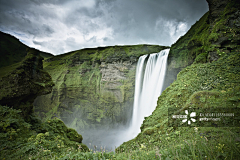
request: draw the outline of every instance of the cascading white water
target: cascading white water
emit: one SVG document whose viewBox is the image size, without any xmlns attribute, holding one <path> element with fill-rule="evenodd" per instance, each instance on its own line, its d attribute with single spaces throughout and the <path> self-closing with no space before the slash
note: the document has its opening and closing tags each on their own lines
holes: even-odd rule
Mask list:
<svg viewBox="0 0 240 160">
<path fill-rule="evenodd" d="M 153 54 L 149 55 L 144 55 L 139 58 L 136 71 L 135 86 L 134 104 L 133 109 L 133 114 L 132 121 L 131 125 L 127 128 L 124 127 L 117 130 L 107 131 L 107 135 L 103 141 L 107 142 L 108 148 L 115 147 L 137 136 L 138 133 L 140 133 L 140 127 L 145 117 L 151 115 L 157 105 L 157 100 L 161 93 L 165 75 L 167 61 L 167 57 L 169 52 L 169 48 L 158 53 Z"/>
<path fill-rule="evenodd" d="M 134 101 L 133 112 L 132 123 L 130 127 L 133 135 L 135 137 L 139 132 L 140 134 L 140 128 L 142 123 L 144 119 L 144 117 L 151 115 L 157 105 L 157 101 L 162 91 L 163 84 L 166 70 L 167 60 L 168 54 L 170 49 L 165 49 L 158 53 L 152 54 L 148 57 L 147 55 L 141 56 L 138 61 L 136 73 L 135 84 L 135 90 Z"/>
</svg>

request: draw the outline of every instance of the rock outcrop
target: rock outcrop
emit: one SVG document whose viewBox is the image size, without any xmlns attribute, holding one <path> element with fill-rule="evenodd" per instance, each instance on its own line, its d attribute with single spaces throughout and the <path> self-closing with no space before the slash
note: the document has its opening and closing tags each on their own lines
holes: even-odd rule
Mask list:
<svg viewBox="0 0 240 160">
<path fill-rule="evenodd" d="M 0 53 L 1 57 L 0 62 L 0 89 L 1 87 L 0 96 L 0 105 L 5 105 L 17 109 L 21 109 L 23 114 L 25 118 L 30 115 L 33 111 L 33 106 L 32 104 L 35 98 L 40 95 L 50 93 L 52 89 L 53 83 L 49 74 L 43 71 L 42 60 L 46 58 L 52 57 L 53 55 L 31 48 L 23 44 L 16 38 L 6 33 L 0 32 Z"/>
<path fill-rule="evenodd" d="M 52 89 L 53 83 L 51 77 L 48 73 L 43 71 L 42 61 L 43 59 L 37 51 L 29 49 L 26 57 L 20 62 L 6 67 L 2 67 L 1 70 L 0 86 L 1 90 L 0 95 L 0 104 L 3 105 L 15 108 L 16 109 L 21 109 L 24 118 L 33 113 L 32 109 L 34 108 L 32 104 L 34 100 L 37 96 L 50 93 Z"/>
<path fill-rule="evenodd" d="M 207 0 L 209 7 L 209 19 L 210 23 L 212 23 L 223 14 L 225 8 L 229 2 L 231 0 Z"/>
<path fill-rule="evenodd" d="M 124 98 L 131 98 L 129 97 L 124 97 L 124 95 L 121 91 L 121 89 L 120 89 L 123 84 L 122 82 L 123 82 L 129 78 L 126 73 L 133 72 L 135 71 L 136 67 L 135 63 L 133 64 L 129 61 L 125 61 L 123 62 L 118 62 L 108 63 L 102 62 L 100 66 L 100 72 L 102 76 L 101 79 L 101 84 L 108 82 L 104 85 L 103 86 L 102 91 L 105 92 L 112 92 L 113 95 L 117 98 L 119 102 L 123 102 L 125 101 Z M 133 86 L 132 84 L 131 88 Z M 132 93 L 132 88 L 131 91 Z"/>
<path fill-rule="evenodd" d="M 69 148 L 74 152 L 85 152 L 89 151 L 88 147 L 82 143 L 83 138 L 76 130 L 69 128 L 59 119 L 53 119 L 43 123 L 39 118 L 34 115 L 33 108 L 33 101 L 38 96 L 51 93 L 54 84 L 50 75 L 43 70 L 42 56 L 51 57 L 51 55 L 28 47 L 19 42 L 16 38 L 6 34 L 0 33 L 1 42 L 0 46 L 2 50 L 0 51 L 7 51 L 0 54 L 7 54 L 2 57 L 8 57 L 7 63 L 4 63 L 4 67 L 0 67 L 0 149 L 0 159 L 38 159 L 47 155 L 45 154 L 56 155 L 62 152 L 63 153 L 69 152 Z M 15 51 L 21 52 L 16 60 Z M 15 49 L 12 53 L 12 48 Z M 2 58 L 1 61 L 5 61 Z M 8 61 L 9 59 L 14 61 Z"/>
</svg>

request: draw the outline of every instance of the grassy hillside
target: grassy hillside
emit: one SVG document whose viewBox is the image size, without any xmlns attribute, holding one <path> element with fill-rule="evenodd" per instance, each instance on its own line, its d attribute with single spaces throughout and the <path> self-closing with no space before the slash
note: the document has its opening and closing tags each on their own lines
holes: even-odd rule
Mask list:
<svg viewBox="0 0 240 160">
<path fill-rule="evenodd" d="M 131 152 L 131 158 L 141 159 L 141 156 L 146 156 L 152 154 L 152 158 L 154 153 L 157 158 L 168 159 L 237 159 L 240 154 L 240 149 L 239 136 L 240 130 L 239 126 L 240 104 L 240 51 L 240 43 L 239 38 L 240 34 L 239 23 L 239 5 L 236 5 L 235 1 L 230 1 L 217 19 L 211 23 L 209 21 L 209 13 L 207 13 L 195 24 L 192 27 L 185 36 L 181 37 L 171 48 L 169 56 L 169 65 L 170 69 L 177 69 L 181 70 L 176 79 L 162 94 L 159 98 L 157 106 L 153 114 L 145 119 L 141 127 L 141 133 L 134 139 L 124 143 L 117 149 L 117 152 Z M 234 127 L 229 127 L 233 120 L 228 118 L 224 124 L 219 123 L 208 124 L 208 127 L 204 127 L 203 123 L 192 124 L 192 127 L 183 127 L 180 123 L 176 125 L 171 124 L 175 123 L 168 115 L 169 109 L 176 109 L 175 115 L 184 112 L 184 110 L 208 111 L 209 112 L 218 110 L 221 111 L 235 111 L 236 121 Z"/>
<path fill-rule="evenodd" d="M 3 159 L 39 159 L 53 159 L 63 157 L 61 158 L 65 157 L 60 155 L 63 153 L 72 152 L 84 152 L 88 151 L 87 146 L 81 143 L 82 141 L 82 136 L 78 134 L 75 130 L 66 127 L 64 123 L 61 120 L 57 119 L 50 120 L 44 123 L 34 116 L 32 116 L 30 122 L 26 121 L 21 115 L 22 111 L 3 106 L 0 105 L 0 142 L 0 158 Z"/>
<path fill-rule="evenodd" d="M 8 34 L 4 33 L 0 31 L 0 58 L 1 56 L 0 63 L 0 68 L 3 67 L 11 65 L 18 62 L 22 61 L 27 54 L 27 50 L 31 48 L 27 46 L 22 43 L 16 38 Z M 39 51 L 35 49 L 32 50 L 38 51 L 40 55 L 44 58 L 48 58 L 53 56 L 52 54 Z"/>
<path fill-rule="evenodd" d="M 162 158 L 185 159 L 204 159 L 206 155 L 209 159 L 221 158 L 234 159 L 240 154 L 239 136 L 240 128 L 224 127 L 203 127 L 199 126 L 195 127 L 181 127 L 180 125 L 176 127 L 170 127 L 168 124 L 168 108 L 176 108 L 184 110 L 190 108 L 198 110 L 215 108 L 216 109 L 224 107 L 229 108 L 237 108 L 239 112 L 235 112 L 236 116 L 239 116 L 240 98 L 240 89 L 239 84 L 240 82 L 239 67 L 235 67 L 240 64 L 240 56 L 239 51 L 231 52 L 231 56 L 224 56 L 217 61 L 212 63 L 202 64 L 195 64 L 185 68 L 179 73 L 176 81 L 171 84 L 171 86 L 166 89 L 159 98 L 157 107 L 151 116 L 146 118 L 141 127 L 141 133 L 134 139 L 121 145 L 118 149 L 119 152 L 126 150 L 134 150 L 134 153 L 139 151 L 142 144 L 145 148 L 146 154 L 151 151 L 157 151 L 157 147 Z M 235 126 L 240 126 L 239 121 Z"/>
<path fill-rule="evenodd" d="M 236 1 L 233 0 L 232 3 L 225 7 L 225 9 L 219 11 L 219 19 L 216 19 L 215 22 L 210 23 L 209 16 L 210 18 L 209 11 L 201 17 L 199 21 L 196 22 L 186 34 L 178 39 L 171 47 L 170 53 L 168 57 L 168 64 L 165 83 L 165 88 L 177 78 L 177 74 L 184 68 L 192 64 L 201 63 L 205 63 L 215 61 L 220 57 L 225 54 L 229 54 L 232 50 L 236 50 L 239 45 L 240 41 L 239 35 L 239 27 L 240 23 L 238 19 L 239 15 L 237 11 L 239 7 Z"/>
</svg>

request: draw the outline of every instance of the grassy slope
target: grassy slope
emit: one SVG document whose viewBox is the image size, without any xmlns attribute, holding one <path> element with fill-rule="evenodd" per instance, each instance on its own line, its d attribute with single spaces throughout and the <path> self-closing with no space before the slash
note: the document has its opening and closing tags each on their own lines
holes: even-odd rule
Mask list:
<svg viewBox="0 0 240 160">
<path fill-rule="evenodd" d="M 239 84 L 240 82 L 239 67 L 234 67 L 240 64 L 240 55 L 238 51 L 229 56 L 224 56 L 215 62 L 206 64 L 194 64 L 182 70 L 178 75 L 178 79 L 169 87 L 165 90 L 159 98 L 157 107 L 151 116 L 146 118 L 141 128 L 141 133 L 134 139 L 124 144 L 118 148 L 118 151 L 127 150 L 136 150 L 137 153 L 142 144 L 151 151 L 152 150 L 157 151 L 156 147 L 160 148 L 160 154 L 162 154 L 162 158 L 166 158 L 195 159 L 197 155 L 201 160 L 206 156 L 210 159 L 222 157 L 229 159 L 233 155 L 232 159 L 236 158 L 240 153 L 240 146 L 238 141 L 235 140 L 239 138 L 239 128 L 221 128 L 199 127 L 197 131 L 192 126 L 191 128 L 183 127 L 176 128 L 168 127 L 168 107 L 175 107 L 187 109 L 190 107 L 195 108 L 205 108 L 209 107 L 213 108 L 224 107 L 240 107 L 240 89 Z M 217 148 L 222 145 L 221 149 Z M 236 124 L 237 127 L 240 124 Z"/>
<path fill-rule="evenodd" d="M 48 122 L 42 123 L 39 119 L 34 116 L 31 116 L 31 122 L 26 122 L 21 115 L 22 111 L 3 106 L 0 105 L 0 142 L 0 159 L 44 159 L 61 157 L 61 154 L 65 152 L 84 152 L 89 150 L 85 145 L 81 143 L 83 137 L 74 130 L 66 127 L 62 121 L 58 119 L 49 120 Z"/>
<path fill-rule="evenodd" d="M 203 52 L 202 51 L 201 49 L 203 45 L 202 42 L 199 42 L 199 39 L 203 39 L 201 37 L 205 38 L 205 36 L 208 36 L 208 33 L 204 33 L 208 30 L 209 26 L 209 24 L 207 24 L 208 14 L 207 12 L 206 14 L 201 17 L 199 21 L 197 21 L 185 35 L 179 38 L 177 42 L 171 46 L 171 48 L 168 59 L 174 58 L 172 59 L 178 62 L 171 67 L 178 68 L 183 68 L 193 63 L 196 56 Z M 197 41 L 195 40 L 196 38 L 197 40 Z M 195 45 L 194 43 L 195 41 Z"/>
<path fill-rule="evenodd" d="M 171 48 L 170 57 L 176 60 L 175 67 L 186 67 L 177 76 L 177 80 L 172 83 L 162 94 L 159 98 L 157 106 L 153 114 L 145 119 L 141 127 L 141 133 L 134 139 L 124 143 L 117 149 L 117 152 L 131 152 L 127 155 L 132 158 L 147 159 L 156 156 L 156 158 L 185 159 L 236 159 L 240 155 L 239 128 L 233 128 L 227 127 L 223 128 L 205 127 L 168 127 L 168 108 L 188 109 L 190 107 L 195 108 L 216 108 L 220 107 L 235 108 L 240 108 L 240 89 L 239 85 L 240 81 L 240 54 L 239 37 L 240 31 L 238 27 L 228 25 L 230 17 L 237 11 L 233 4 L 229 4 L 220 18 L 213 24 L 208 24 L 208 12 L 191 28 L 187 34 L 179 39 Z M 215 61 L 211 60 L 211 53 L 216 53 L 219 59 Z M 226 40 L 223 45 L 218 42 L 223 36 Z"/>
<path fill-rule="evenodd" d="M 25 59 L 24 58 L 27 54 L 27 53 L 30 48 L 19 41 L 19 40 L 12 36 L 8 34 L 1 32 L 0 33 L 0 58 L 1 56 L 0 63 L 0 77 L 4 76 L 5 74 L 9 73 L 19 66 L 20 62 Z M 48 58 L 53 56 L 52 54 L 39 51 L 35 49 L 31 48 L 31 50 L 33 50 L 37 52 L 44 58 Z"/>
<path fill-rule="evenodd" d="M 14 37 L 9 35 L 2 32 L 0 32 L 0 43 L 1 47 L 0 48 L 0 57 L 1 55 L 0 67 L 10 65 L 17 62 L 21 61 L 27 54 L 26 50 L 27 46 L 26 46 L 20 42 Z"/>
<path fill-rule="evenodd" d="M 170 53 L 168 58 L 176 64 L 170 64 L 170 67 L 175 68 L 183 68 L 194 63 L 204 63 L 212 61 L 209 54 L 215 52 L 219 55 L 219 57 L 237 48 L 239 44 L 239 36 L 236 36 L 239 34 L 239 30 L 236 24 L 237 20 L 236 21 L 237 16 L 235 12 L 237 12 L 237 9 L 234 3 L 228 5 L 223 12 L 219 19 L 212 24 L 209 24 L 208 18 L 209 14 L 208 12 L 201 17 L 199 21 L 197 21 L 185 35 L 178 39 L 178 41 L 174 44 L 171 47 Z"/>
</svg>

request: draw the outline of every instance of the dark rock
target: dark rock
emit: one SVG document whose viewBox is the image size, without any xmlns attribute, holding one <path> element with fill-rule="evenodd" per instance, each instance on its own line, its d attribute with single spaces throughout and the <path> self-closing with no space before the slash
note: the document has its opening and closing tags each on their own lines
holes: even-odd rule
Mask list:
<svg viewBox="0 0 240 160">
<path fill-rule="evenodd" d="M 234 140 L 237 142 L 240 142 L 240 137 L 238 137 Z"/>
<path fill-rule="evenodd" d="M 0 86 L 1 90 L 0 95 L 0 104 L 3 105 L 15 108 L 16 109 L 21 109 L 22 111 L 23 116 L 25 117 L 29 116 L 32 112 L 33 106 L 32 104 L 34 100 L 37 96 L 50 93 L 52 90 L 53 83 L 50 75 L 42 70 L 42 58 L 37 53 L 29 51 L 28 55 L 25 58 L 20 65 L 16 69 L 4 76 L 0 78 Z"/>
<path fill-rule="evenodd" d="M 221 46 L 221 45 L 226 43 L 230 40 L 227 40 L 230 38 L 226 37 L 221 37 L 217 39 L 218 40 L 212 43 L 212 44 Z"/>
<path fill-rule="evenodd" d="M 209 19 L 210 23 L 213 23 L 223 12 L 225 8 L 230 0 L 207 0 L 209 7 L 209 14 L 210 12 Z"/>
<path fill-rule="evenodd" d="M 216 53 L 218 52 L 209 52 L 208 58 L 209 62 L 216 61 L 221 57 Z"/>
</svg>

